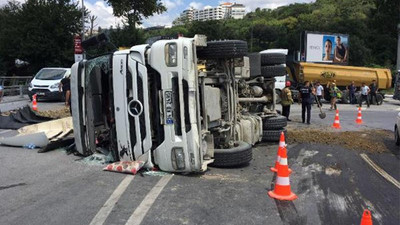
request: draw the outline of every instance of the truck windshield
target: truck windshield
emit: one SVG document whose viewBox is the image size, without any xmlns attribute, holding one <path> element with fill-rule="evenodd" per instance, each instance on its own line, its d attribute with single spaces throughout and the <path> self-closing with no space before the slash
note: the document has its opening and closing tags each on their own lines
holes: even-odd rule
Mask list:
<svg viewBox="0 0 400 225">
<path fill-rule="evenodd" d="M 65 73 L 66 73 L 66 70 L 62 69 L 43 69 L 39 71 L 35 77 L 36 79 L 41 80 L 59 80 L 63 78 Z"/>
</svg>

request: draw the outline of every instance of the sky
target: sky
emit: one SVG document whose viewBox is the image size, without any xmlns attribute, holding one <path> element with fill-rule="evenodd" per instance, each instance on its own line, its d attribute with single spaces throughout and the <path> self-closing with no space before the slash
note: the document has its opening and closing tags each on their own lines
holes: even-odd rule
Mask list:
<svg viewBox="0 0 400 225">
<path fill-rule="evenodd" d="M 167 11 L 162 14 L 158 15 L 157 14 L 142 21 L 144 27 L 171 25 L 173 20 L 179 16 L 182 11 L 190 7 L 197 9 L 202 9 L 206 6 L 210 6 L 214 7 L 226 1 L 214 0 L 197 1 L 189 0 L 161 0 L 166 7 L 167 7 Z M 111 12 L 113 12 L 112 7 L 108 6 L 106 2 L 102 0 L 84 0 L 85 6 L 91 11 L 91 15 L 98 16 L 95 24 L 103 28 L 107 28 L 111 26 L 115 26 L 121 23 L 122 19 L 114 17 Z M 277 7 L 294 3 L 306 3 L 315 1 L 313 0 L 237 0 L 235 1 L 229 1 L 239 3 L 245 5 L 248 12 L 252 11 L 259 7 L 260 8 L 268 8 L 273 9 Z M 5 4 L 9 0 L 0 0 L 0 7 Z M 20 2 L 24 2 L 26 0 L 16 0 Z M 75 1 L 82 1 L 80 0 L 72 0 Z"/>
</svg>

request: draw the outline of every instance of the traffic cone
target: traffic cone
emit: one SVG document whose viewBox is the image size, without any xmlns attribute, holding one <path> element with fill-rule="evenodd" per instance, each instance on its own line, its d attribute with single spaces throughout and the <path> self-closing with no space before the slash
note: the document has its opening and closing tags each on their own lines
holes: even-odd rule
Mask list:
<svg viewBox="0 0 400 225">
<path fill-rule="evenodd" d="M 37 94 L 34 94 L 32 97 L 32 109 L 35 111 L 37 111 Z"/>
<path fill-rule="evenodd" d="M 369 210 L 365 209 L 363 213 L 360 225 L 370 225 L 374 224 L 372 222 L 371 212 Z"/>
<path fill-rule="evenodd" d="M 287 155 L 286 148 L 281 149 L 281 155 L 280 162 L 278 166 L 278 170 L 274 189 L 273 191 L 269 191 L 268 194 L 271 198 L 274 198 L 280 200 L 293 200 L 297 199 L 297 197 L 292 191 L 291 193 L 291 188 L 289 178 L 289 170 L 287 160 Z"/>
<path fill-rule="evenodd" d="M 283 148 L 284 149 L 286 150 L 286 148 L 284 132 L 281 132 L 280 140 L 278 149 L 277 156 L 275 164 L 275 166 L 270 168 L 271 171 L 273 172 L 277 172 L 278 170 L 278 168 L 280 161 L 282 153 Z M 293 172 L 291 171 L 293 170 L 289 169 L 289 173 Z"/>
<path fill-rule="evenodd" d="M 336 113 L 334 122 L 332 126 L 333 128 L 337 129 L 341 129 L 339 117 L 339 111 L 337 110 L 336 109 Z"/>
<path fill-rule="evenodd" d="M 359 107 L 358 112 L 357 118 L 355 122 L 358 124 L 362 124 L 363 123 L 362 118 L 361 107 Z"/>
</svg>

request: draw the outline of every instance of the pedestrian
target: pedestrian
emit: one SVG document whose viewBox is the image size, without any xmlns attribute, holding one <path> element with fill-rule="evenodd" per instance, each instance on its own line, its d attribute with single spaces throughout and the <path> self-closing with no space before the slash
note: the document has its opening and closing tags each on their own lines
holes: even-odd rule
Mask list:
<svg viewBox="0 0 400 225">
<path fill-rule="evenodd" d="M 305 115 L 307 110 L 307 124 L 310 124 L 311 115 L 311 111 L 312 97 L 311 99 L 312 94 L 316 94 L 315 93 L 314 89 L 310 86 L 310 82 L 309 81 L 305 81 L 304 84 L 304 86 L 300 88 L 299 93 L 300 97 L 300 101 L 302 105 L 302 123 L 305 123 Z"/>
<path fill-rule="evenodd" d="M 337 109 L 337 105 L 336 104 L 337 98 L 341 98 L 341 92 L 339 88 L 337 88 L 336 83 L 332 83 L 330 86 L 331 103 L 331 107 L 330 108 L 331 110 L 335 109 L 335 110 Z"/>
<path fill-rule="evenodd" d="M 355 85 L 353 80 L 350 85 L 345 88 L 348 90 L 349 96 L 349 103 L 351 104 L 355 104 L 356 100 L 355 95 L 356 90 L 356 86 Z"/>
<path fill-rule="evenodd" d="M 322 107 L 322 101 L 320 100 L 324 99 L 324 89 L 322 85 L 321 86 L 320 82 L 317 82 L 316 85 L 316 92 L 317 100 L 316 98 L 317 103 L 319 103 L 318 105 Z"/>
<path fill-rule="evenodd" d="M 0 103 L 2 101 L 3 95 L 3 91 L 4 89 L 2 85 L 0 85 Z"/>
<path fill-rule="evenodd" d="M 62 90 L 65 100 L 65 105 L 66 107 L 70 107 L 71 101 L 70 94 L 71 96 L 70 87 L 70 75 L 66 75 L 60 82 L 59 91 L 61 92 Z M 71 112 L 71 109 L 70 110 Z"/>
<path fill-rule="evenodd" d="M 377 96 L 378 88 L 376 82 L 376 80 L 373 80 L 369 87 L 370 88 L 370 92 L 369 92 L 371 103 L 373 103 L 374 101 L 374 97 L 375 99 L 375 103 L 376 102 L 378 106 Z"/>
<path fill-rule="evenodd" d="M 362 106 L 362 102 L 365 100 L 366 100 L 368 109 L 370 106 L 370 104 L 368 96 L 370 92 L 370 88 L 364 83 L 362 83 L 361 92 L 361 99 L 359 105 L 360 108 Z"/>
<path fill-rule="evenodd" d="M 291 90 L 290 89 L 291 83 L 290 81 L 286 81 L 284 90 L 283 88 L 282 90 L 281 95 L 282 115 L 285 116 L 287 119 L 287 121 L 291 121 L 289 118 L 291 104 L 295 103 L 294 102 L 292 96 Z"/>
</svg>

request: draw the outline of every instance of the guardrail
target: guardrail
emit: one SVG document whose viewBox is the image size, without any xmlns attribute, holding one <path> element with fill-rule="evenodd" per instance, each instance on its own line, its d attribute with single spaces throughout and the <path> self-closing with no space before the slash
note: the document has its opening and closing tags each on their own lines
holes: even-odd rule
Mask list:
<svg viewBox="0 0 400 225">
<path fill-rule="evenodd" d="M 0 84 L 3 88 L 3 96 L 12 96 L 19 95 L 22 97 L 24 94 L 28 93 L 28 89 L 29 83 L 33 77 L 29 76 L 10 76 L 12 77 L 4 76 L 0 76 Z"/>
</svg>

